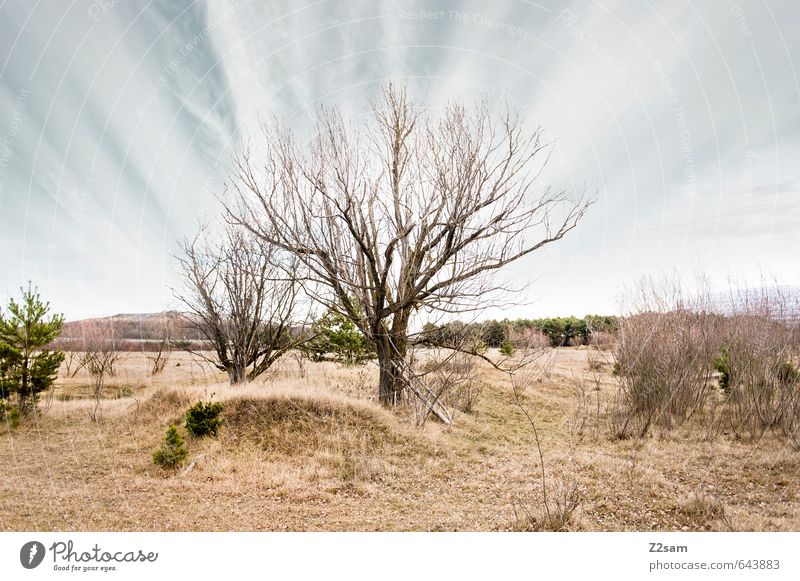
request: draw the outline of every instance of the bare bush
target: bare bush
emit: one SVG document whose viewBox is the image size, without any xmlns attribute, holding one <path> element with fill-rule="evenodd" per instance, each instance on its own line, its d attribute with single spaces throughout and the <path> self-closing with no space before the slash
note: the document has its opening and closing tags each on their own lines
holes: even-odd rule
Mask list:
<svg viewBox="0 0 800 581">
<path fill-rule="evenodd" d="M 779 287 L 764 287 L 758 289 L 746 289 L 732 290 L 730 299 L 732 315 L 726 319 L 721 350 L 716 366 L 725 375 L 721 386 L 727 397 L 728 419 L 735 434 L 759 438 L 767 429 L 777 430 L 797 447 L 800 443 L 800 373 L 798 369 L 798 312 L 796 300 L 780 291 Z"/>
<path fill-rule="evenodd" d="M 604 331 L 593 331 L 590 336 L 590 342 L 589 344 L 599 350 L 612 350 L 616 342 L 617 337 L 615 333 Z"/>
<path fill-rule="evenodd" d="M 473 412 L 478 402 L 484 385 L 477 377 L 476 369 L 477 359 L 470 353 L 462 352 L 440 348 L 430 349 L 426 354 L 424 362 L 414 371 L 415 377 L 425 381 L 434 398 L 448 408 L 456 409 L 464 413 L 469 413 Z M 428 407 L 424 406 L 419 409 L 418 416 L 423 424 L 430 414 Z"/>
<path fill-rule="evenodd" d="M 533 328 L 523 328 L 511 327 L 508 331 L 508 340 L 516 349 L 531 350 L 543 349 L 549 347 L 551 343 L 550 339 L 544 333 L 537 329 Z"/>
<path fill-rule="evenodd" d="M 65 356 L 64 358 L 65 372 L 68 377 L 75 377 L 79 371 L 83 368 L 84 364 L 83 357 L 83 353 L 70 350 L 62 350 Z M 55 342 L 57 346 L 59 342 Z"/>
<path fill-rule="evenodd" d="M 711 362 L 718 351 L 720 338 L 718 327 L 720 317 L 710 312 L 707 294 L 688 298 L 678 281 L 668 280 L 658 283 L 651 280 L 643 282 L 636 294 L 632 312 L 621 318 L 618 339 L 614 347 L 615 369 L 620 389 L 618 400 L 619 407 L 613 417 L 615 433 L 622 438 L 633 433 L 641 437 L 655 424 L 668 429 L 685 421 L 703 407 L 712 389 L 710 383 L 712 376 Z"/>
<path fill-rule="evenodd" d="M 170 358 L 172 349 L 174 331 L 173 326 L 173 322 L 169 316 L 163 320 L 161 331 L 161 336 L 148 358 L 151 364 L 150 375 L 158 375 L 164 370 Z"/>
<path fill-rule="evenodd" d="M 582 496 L 578 487 L 573 454 L 573 444 L 575 435 L 582 430 L 580 414 L 580 409 L 585 403 L 582 388 L 576 392 L 576 414 L 571 423 L 569 431 L 569 470 L 564 477 L 558 478 L 548 475 L 543 447 L 538 425 L 526 402 L 535 386 L 544 380 L 549 380 L 551 376 L 549 368 L 553 360 L 546 356 L 555 352 L 547 347 L 530 346 L 519 350 L 514 355 L 515 365 L 503 368 L 507 375 L 511 387 L 515 405 L 519 409 L 533 436 L 534 452 L 538 461 L 538 477 L 541 488 L 541 497 L 539 502 L 534 502 L 529 499 L 517 497 L 513 499 L 512 506 L 515 517 L 514 527 L 521 530 L 556 531 L 566 530 L 573 521 L 574 514 L 582 502 Z"/>
<path fill-rule="evenodd" d="M 704 287 L 689 296 L 675 280 L 656 284 L 649 280 L 639 288 L 634 309 L 621 319 L 618 339 L 614 349 L 615 371 L 619 383 L 618 406 L 612 413 L 612 422 L 617 436 L 644 435 L 654 424 L 668 429 L 685 421 L 698 411 L 709 436 L 714 437 L 727 427 L 737 436 L 759 437 L 771 429 L 797 446 L 800 442 L 800 379 L 798 339 L 798 299 L 783 292 L 779 286 L 762 283 L 758 288 L 731 288 L 728 299 L 712 301 Z"/>
<path fill-rule="evenodd" d="M 93 397 L 95 404 L 90 413 L 91 419 L 96 422 L 98 418 L 97 414 L 106 378 L 115 374 L 115 366 L 120 357 L 117 347 L 117 339 L 114 327 L 97 320 L 89 320 L 82 327 L 82 334 L 83 354 L 81 363 L 93 379 Z"/>
</svg>

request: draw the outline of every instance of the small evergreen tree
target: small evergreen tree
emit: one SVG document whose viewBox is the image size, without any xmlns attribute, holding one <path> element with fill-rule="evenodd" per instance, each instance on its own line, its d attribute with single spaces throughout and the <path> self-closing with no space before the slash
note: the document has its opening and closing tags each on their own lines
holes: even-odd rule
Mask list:
<svg viewBox="0 0 800 581">
<path fill-rule="evenodd" d="M 491 320 L 483 324 L 480 335 L 483 342 L 490 348 L 501 348 L 508 338 L 507 327 L 508 325 L 496 320 Z"/>
<path fill-rule="evenodd" d="M 730 366 L 730 357 L 729 352 L 726 348 L 722 348 L 719 355 L 713 360 L 712 365 L 713 369 L 720 373 L 719 382 L 720 387 L 725 394 L 730 394 L 731 389 Z"/>
<path fill-rule="evenodd" d="M 184 446 L 184 440 L 178 431 L 177 426 L 173 424 L 166 430 L 160 448 L 155 451 L 153 455 L 153 459 L 154 463 L 165 468 L 175 468 L 183 461 L 187 454 L 187 450 Z"/>
<path fill-rule="evenodd" d="M 499 349 L 500 354 L 507 357 L 513 356 L 516 351 L 514 344 L 510 340 L 505 340 Z"/>
<path fill-rule="evenodd" d="M 63 315 L 54 315 L 47 317 L 50 307 L 49 303 L 41 301 L 39 294 L 29 286 L 27 290 L 21 289 L 22 299 L 18 304 L 14 299 L 10 300 L 6 313 L 0 313 L 0 398 L 9 399 L 15 394 L 17 398 L 17 407 L 21 416 L 25 416 L 35 408 L 38 394 L 52 385 L 64 356 L 60 351 L 50 351 L 45 347 L 60 335 L 64 320 Z"/>
<path fill-rule="evenodd" d="M 354 365 L 365 361 L 375 356 L 374 347 L 351 321 L 343 316 L 332 311 L 328 311 L 325 315 L 316 321 L 313 326 L 313 339 L 307 343 L 306 350 L 312 360 L 319 361 L 330 359 L 348 365 Z"/>
</svg>

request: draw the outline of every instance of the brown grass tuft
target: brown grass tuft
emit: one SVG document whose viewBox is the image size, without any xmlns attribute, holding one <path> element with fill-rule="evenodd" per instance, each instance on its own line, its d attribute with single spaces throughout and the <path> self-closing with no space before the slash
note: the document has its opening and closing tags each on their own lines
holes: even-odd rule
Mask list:
<svg viewBox="0 0 800 581">
<path fill-rule="evenodd" d="M 292 456 L 311 455 L 319 451 L 336 450 L 344 453 L 355 454 L 380 450 L 388 445 L 402 443 L 403 439 L 389 424 L 389 419 L 379 410 L 373 410 L 361 405 L 348 405 L 340 401 L 296 397 L 267 397 L 263 399 L 242 398 L 226 401 L 223 416 L 225 420 L 225 439 L 228 444 L 235 445 L 242 440 L 254 442 L 268 452 Z"/>
</svg>

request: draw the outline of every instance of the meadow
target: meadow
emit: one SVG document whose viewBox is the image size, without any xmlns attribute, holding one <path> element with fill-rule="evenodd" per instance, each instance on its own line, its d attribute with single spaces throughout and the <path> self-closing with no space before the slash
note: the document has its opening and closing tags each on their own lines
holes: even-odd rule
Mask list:
<svg viewBox="0 0 800 581">
<path fill-rule="evenodd" d="M 92 378 L 83 370 L 70 378 L 62 365 L 55 387 L 42 395 L 36 420 L 24 422 L 15 430 L 0 426 L 0 526 L 1 530 L 216 531 L 462 531 L 543 530 L 606 531 L 783 531 L 800 529 L 800 454 L 785 440 L 768 431 L 755 439 L 724 431 L 711 435 L 703 427 L 702 412 L 670 431 L 654 426 L 644 437 L 619 437 L 613 428 L 613 406 L 620 391 L 610 352 L 591 346 L 543 348 L 523 391 L 514 389 L 507 376 L 482 361 L 473 370 L 467 413 L 456 410 L 450 427 L 432 418 L 422 423 L 410 403 L 390 410 L 376 402 L 377 367 L 372 363 L 351 366 L 284 356 L 265 375 L 244 386 L 229 386 L 226 376 L 187 352 L 174 352 L 161 374 L 151 375 L 148 353 L 125 353 L 104 387 L 96 421 L 92 421 Z M 166 470 L 153 464 L 152 456 L 169 424 L 182 425 L 185 409 L 199 400 L 222 402 L 224 423 L 216 437 L 186 438 L 188 457 L 177 470 Z"/>
</svg>

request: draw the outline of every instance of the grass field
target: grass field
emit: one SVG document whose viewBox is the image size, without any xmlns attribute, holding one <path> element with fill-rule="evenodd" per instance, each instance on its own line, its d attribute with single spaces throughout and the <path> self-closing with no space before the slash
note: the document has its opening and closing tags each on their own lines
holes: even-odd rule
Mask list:
<svg viewBox="0 0 800 581">
<path fill-rule="evenodd" d="M 346 368 L 332 363 L 302 363 L 287 356 L 264 377 L 245 387 L 228 387 L 223 376 L 185 354 L 174 354 L 163 374 L 151 378 L 145 354 L 126 354 L 106 387 L 97 424 L 91 421 L 90 377 L 59 378 L 55 392 L 40 402 L 45 414 L 13 431 L 0 427 L 0 530 L 212 530 L 535 530 L 556 528 L 546 519 L 540 459 L 532 429 L 505 376 L 484 364 L 476 375 L 484 389 L 473 413 L 457 413 L 452 427 L 431 420 L 418 428 L 409 409 L 385 410 L 373 401 L 377 372 L 373 365 Z M 564 499 L 576 501 L 574 510 L 562 525 L 566 530 L 800 530 L 800 454 L 769 434 L 757 441 L 735 441 L 727 433 L 710 440 L 694 425 L 641 439 L 613 440 L 607 414 L 616 389 L 610 366 L 595 352 L 583 347 L 546 351 L 541 362 L 544 370 L 524 393 L 521 402 L 534 421 L 541 442 L 549 512 L 558 513 Z M 189 404 L 212 396 L 224 404 L 225 422 L 217 438 L 187 439 L 189 454 L 183 468 L 168 472 L 154 465 L 151 457 L 169 423 L 179 422 Z"/>
</svg>

